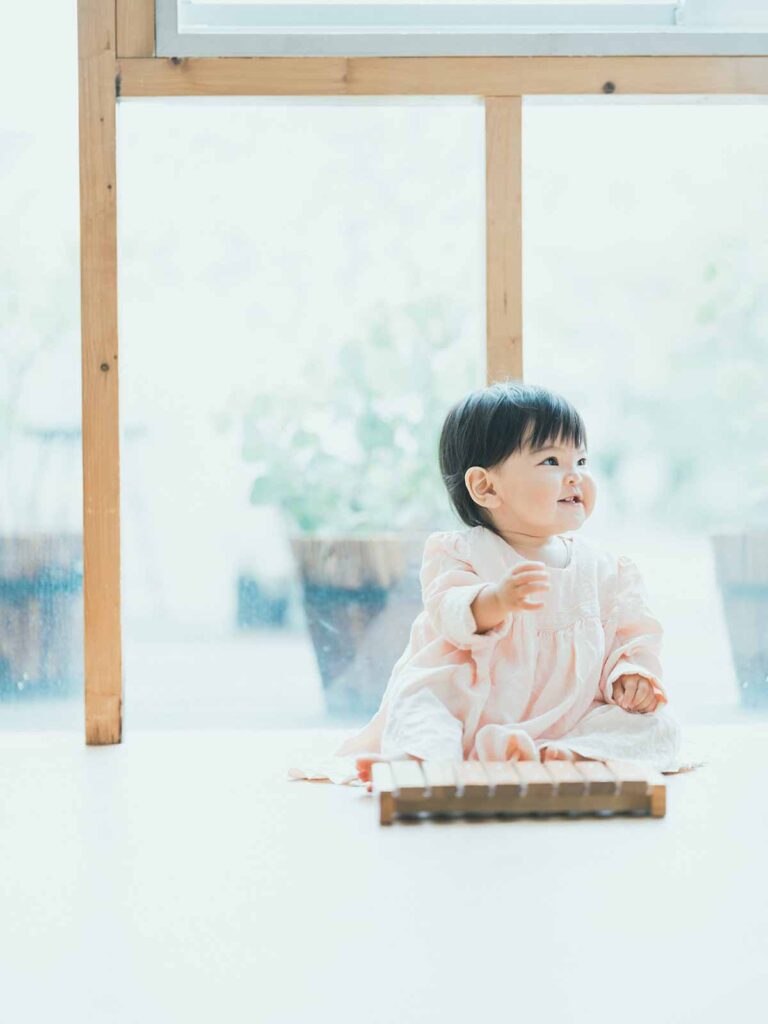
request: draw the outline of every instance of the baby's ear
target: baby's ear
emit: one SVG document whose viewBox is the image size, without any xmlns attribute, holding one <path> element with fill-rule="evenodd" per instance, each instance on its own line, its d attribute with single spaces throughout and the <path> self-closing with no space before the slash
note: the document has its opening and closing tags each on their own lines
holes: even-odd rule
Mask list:
<svg viewBox="0 0 768 1024">
<path fill-rule="evenodd" d="M 499 503 L 499 499 L 487 470 L 482 467 L 469 467 L 465 474 L 465 484 L 470 495 L 477 504 L 487 508 L 497 507 Z"/>
</svg>

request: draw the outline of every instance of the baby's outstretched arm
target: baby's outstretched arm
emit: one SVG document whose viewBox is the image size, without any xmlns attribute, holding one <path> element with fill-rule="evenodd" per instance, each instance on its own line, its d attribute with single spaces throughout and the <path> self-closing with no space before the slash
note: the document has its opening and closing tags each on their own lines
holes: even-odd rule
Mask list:
<svg viewBox="0 0 768 1024">
<path fill-rule="evenodd" d="M 546 568 L 542 563 L 524 563 L 497 582 L 490 583 L 474 569 L 465 541 L 458 534 L 441 532 L 429 536 L 420 575 L 426 624 L 444 642 L 436 644 L 434 653 L 421 652 L 410 661 L 410 646 L 390 677 L 384 699 L 385 709 L 378 746 L 355 752 L 358 778 L 370 787 L 374 762 L 399 759 L 461 761 L 464 755 L 464 730 L 468 721 L 477 721 L 486 697 L 484 686 L 475 684 L 480 651 L 486 661 L 488 652 L 511 627 L 510 611 L 540 607 L 524 600 L 531 591 L 549 589 Z"/>
<path fill-rule="evenodd" d="M 543 602 L 528 602 L 526 598 L 536 590 L 550 590 L 549 574 L 544 563 L 539 561 L 527 561 L 517 565 L 496 584 L 489 584 L 478 593 L 471 605 L 471 609 L 477 626 L 477 633 L 484 633 L 498 626 L 511 611 L 536 610 L 543 607 Z"/>
</svg>

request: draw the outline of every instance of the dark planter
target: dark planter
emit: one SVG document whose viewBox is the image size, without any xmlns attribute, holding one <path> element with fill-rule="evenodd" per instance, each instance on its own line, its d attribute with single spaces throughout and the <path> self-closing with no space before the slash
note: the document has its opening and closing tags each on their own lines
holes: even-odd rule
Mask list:
<svg viewBox="0 0 768 1024">
<path fill-rule="evenodd" d="M 716 576 L 721 596 L 742 706 L 749 709 L 768 709 L 768 531 L 750 531 L 740 534 L 712 536 Z"/>
<path fill-rule="evenodd" d="M 67 695 L 83 685 L 82 535 L 40 534 L 0 537 L 0 697 L 23 699 L 31 697 Z"/>
<path fill-rule="evenodd" d="M 240 573 L 237 580 L 237 627 L 241 630 L 252 630 L 266 627 L 286 629 L 289 607 L 289 600 L 286 592 L 267 587 L 253 576 Z"/>
<path fill-rule="evenodd" d="M 335 714 L 371 716 L 378 707 L 392 669 L 407 644 L 412 623 L 422 608 L 419 578 L 421 559 L 426 533 L 358 536 L 294 537 L 291 542 L 302 585 L 303 603 L 308 629 L 312 639 L 328 710 Z"/>
</svg>

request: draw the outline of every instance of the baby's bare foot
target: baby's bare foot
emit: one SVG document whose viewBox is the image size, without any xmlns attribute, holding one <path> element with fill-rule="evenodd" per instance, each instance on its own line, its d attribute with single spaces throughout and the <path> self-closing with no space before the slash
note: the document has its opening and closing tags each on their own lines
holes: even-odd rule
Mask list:
<svg viewBox="0 0 768 1024">
<path fill-rule="evenodd" d="M 362 781 L 368 784 L 369 792 L 372 787 L 372 773 L 371 769 L 373 764 L 379 762 L 388 760 L 388 758 L 375 754 L 365 754 L 357 757 L 355 761 L 358 777 Z"/>
</svg>

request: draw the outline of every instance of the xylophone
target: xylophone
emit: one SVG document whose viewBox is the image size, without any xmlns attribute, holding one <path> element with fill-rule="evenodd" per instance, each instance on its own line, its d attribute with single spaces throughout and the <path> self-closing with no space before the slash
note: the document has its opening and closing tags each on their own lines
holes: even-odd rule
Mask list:
<svg viewBox="0 0 768 1024">
<path fill-rule="evenodd" d="M 639 764 L 625 761 L 576 761 L 456 762 L 403 760 L 373 763 L 372 768 L 372 789 L 379 796 L 380 824 L 391 824 L 396 818 L 435 817 L 587 815 L 610 816 L 617 814 L 664 817 L 666 808 L 666 785 L 662 775 Z"/>
</svg>

